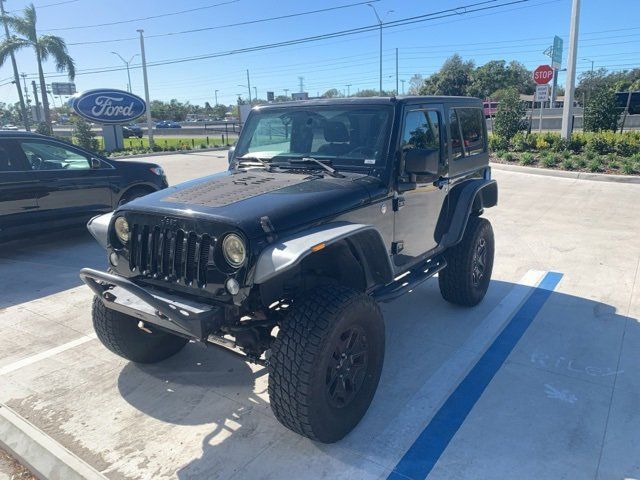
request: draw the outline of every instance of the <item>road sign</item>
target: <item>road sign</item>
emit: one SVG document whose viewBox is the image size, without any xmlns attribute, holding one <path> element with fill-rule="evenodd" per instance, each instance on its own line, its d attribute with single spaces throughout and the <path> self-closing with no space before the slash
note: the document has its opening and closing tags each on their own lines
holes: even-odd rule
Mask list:
<svg viewBox="0 0 640 480">
<path fill-rule="evenodd" d="M 539 85 L 545 85 L 551 81 L 553 77 L 553 70 L 551 66 L 547 65 L 541 65 L 535 69 L 533 74 L 533 78 L 535 82 Z"/>
<path fill-rule="evenodd" d="M 556 69 L 561 69 L 563 50 L 563 39 L 556 35 L 554 38 L 552 53 L 552 67 Z"/>
<path fill-rule="evenodd" d="M 76 87 L 75 83 L 69 82 L 51 82 L 51 90 L 53 95 L 63 95 L 68 96 L 76 94 Z"/>
<path fill-rule="evenodd" d="M 545 102 L 549 100 L 549 89 L 548 85 L 544 84 L 546 85 L 538 85 L 536 88 L 535 97 L 535 101 L 538 102 Z"/>
</svg>

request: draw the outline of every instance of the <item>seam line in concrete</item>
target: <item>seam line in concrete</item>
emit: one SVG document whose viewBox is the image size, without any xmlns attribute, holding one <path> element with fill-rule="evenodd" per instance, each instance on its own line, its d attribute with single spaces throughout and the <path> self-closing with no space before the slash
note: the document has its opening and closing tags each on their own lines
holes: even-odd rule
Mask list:
<svg viewBox="0 0 640 480">
<path fill-rule="evenodd" d="M 13 372 L 19 369 L 30 365 L 37 362 L 56 355 L 70 349 L 97 338 L 96 334 L 89 334 L 64 344 L 25 358 L 0 368 L 0 376 Z"/>
<path fill-rule="evenodd" d="M 51 480 L 106 480 L 107 478 L 99 472 L 4 404 L 0 404 L 0 444 L 35 474 L 40 478 Z"/>
</svg>

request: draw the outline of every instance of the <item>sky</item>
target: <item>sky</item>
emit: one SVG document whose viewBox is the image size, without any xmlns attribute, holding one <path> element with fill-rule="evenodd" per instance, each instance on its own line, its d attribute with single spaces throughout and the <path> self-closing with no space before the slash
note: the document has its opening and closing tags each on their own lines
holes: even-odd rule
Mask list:
<svg viewBox="0 0 640 480">
<path fill-rule="evenodd" d="M 303 87 L 312 97 L 331 88 L 352 93 L 360 89 L 377 89 L 379 80 L 379 29 L 351 35 L 239 54 L 210 57 L 214 54 L 363 27 L 375 27 L 378 23 L 373 9 L 359 0 L 331 0 L 308 2 L 288 0 L 184 0 L 177 2 L 141 0 L 34 0 L 38 16 L 38 32 L 63 36 L 78 71 L 75 81 L 78 91 L 102 87 L 127 89 L 127 75 L 123 62 L 111 52 L 117 52 L 127 60 L 141 52 L 137 29 L 144 29 L 151 99 L 188 101 L 194 104 L 214 103 L 216 89 L 219 103 L 233 104 L 239 95 L 248 98 L 246 69 L 250 74 L 251 94 L 265 99 L 267 90 L 279 95 L 300 90 L 299 77 L 303 77 Z M 399 88 L 415 74 L 426 76 L 438 70 L 445 59 L 455 53 L 480 65 L 492 60 L 518 60 L 531 69 L 550 60 L 542 52 L 552 44 L 554 35 L 563 36 L 567 55 L 571 0 L 519 0 L 492 0 L 371 0 L 383 23 L 454 9 L 430 20 L 383 28 L 383 88 L 389 90 L 396 87 L 395 51 L 397 47 Z M 596 68 L 621 70 L 640 66 L 640 27 L 637 22 L 640 11 L 639 0 L 582 0 L 578 54 L 578 73 L 591 69 L 592 59 Z M 7 62 L 0 70 L 0 102 L 14 102 L 18 98 L 12 80 L 11 63 Z M 29 85 L 37 70 L 33 52 L 25 50 L 17 56 L 18 69 L 26 74 Z M 144 96 L 140 56 L 131 62 L 132 92 Z M 347 6 L 317 13 L 231 27 L 227 25 L 342 6 Z M 50 61 L 45 66 L 48 81 L 67 81 L 66 76 L 56 73 L 54 65 Z M 29 3 L 23 0 L 5 0 L 5 10 L 18 12 Z M 150 64 L 175 60 L 179 62 L 154 66 Z M 470 11 L 494 6 L 498 8 L 478 11 Z M 559 77 L 560 85 L 565 81 L 562 72 Z M 190 61 L 185 58 L 207 56 Z"/>
</svg>

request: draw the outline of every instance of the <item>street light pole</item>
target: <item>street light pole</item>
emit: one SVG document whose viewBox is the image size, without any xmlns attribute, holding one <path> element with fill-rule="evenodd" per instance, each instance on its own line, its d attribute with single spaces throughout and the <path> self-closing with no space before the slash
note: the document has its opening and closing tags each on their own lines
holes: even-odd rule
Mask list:
<svg viewBox="0 0 640 480">
<path fill-rule="evenodd" d="M 347 89 L 347 97 L 351 96 L 350 95 L 350 88 L 352 84 L 348 84 L 346 85 Z"/>
<path fill-rule="evenodd" d="M 405 81 L 407 81 L 403 79 L 401 80 L 400 81 L 402 85 L 402 95 L 406 94 L 405 93 Z"/>
<path fill-rule="evenodd" d="M 254 91 L 254 100 L 257 100 L 257 87 L 255 86 L 253 87 Z"/>
<path fill-rule="evenodd" d="M 371 7 L 375 15 L 379 25 L 379 95 L 382 96 L 383 94 L 382 80 L 383 72 L 382 74 L 383 68 L 383 20 L 379 15 L 375 7 L 371 4 L 367 3 L 368 6 Z M 393 10 L 389 10 L 385 15 L 386 16 L 393 12 Z"/>
<path fill-rule="evenodd" d="M 153 127 L 151 115 L 151 109 L 149 97 L 149 92 L 146 59 L 143 34 L 144 30 L 142 29 L 138 29 L 137 32 L 139 32 L 140 40 L 141 57 L 143 74 L 143 78 L 145 95 L 146 109 L 147 129 L 149 148 L 153 149 L 154 145 L 153 134 Z"/>
<path fill-rule="evenodd" d="M 120 58 L 121 61 L 125 64 L 127 73 L 128 81 L 128 91 L 132 93 L 130 74 L 130 64 L 133 60 L 136 57 L 140 55 L 138 54 L 133 55 L 129 61 L 126 61 L 121 55 L 116 52 L 110 52 Z"/>
<path fill-rule="evenodd" d="M 218 94 L 219 90 L 216 89 L 214 93 L 215 97 L 215 104 L 217 107 L 218 103 Z"/>
<path fill-rule="evenodd" d="M 22 90 L 20 82 L 19 74 L 16 61 L 12 51 L 10 54 L 14 77 L 14 81 L 18 94 L 22 119 L 26 130 L 30 132 L 30 127 L 29 120 L 26 108 Z M 3 20 L 6 39 L 9 40 L 10 36 L 8 25 L 6 19 Z M 3 17 L 5 16 L 4 3 L 5 0 L 0 0 L 0 12 Z"/>
<path fill-rule="evenodd" d="M 570 137 L 572 129 L 574 93 L 575 83 L 578 40 L 580 8 L 580 0 L 573 0 L 572 5 L 568 58 L 566 87 L 562 119 L 562 126 L 561 135 L 564 140 Z"/>
</svg>

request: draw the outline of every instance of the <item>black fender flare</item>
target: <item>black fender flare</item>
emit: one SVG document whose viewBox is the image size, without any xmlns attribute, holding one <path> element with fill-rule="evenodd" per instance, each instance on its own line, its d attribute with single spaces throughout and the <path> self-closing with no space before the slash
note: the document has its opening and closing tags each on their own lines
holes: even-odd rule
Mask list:
<svg viewBox="0 0 640 480">
<path fill-rule="evenodd" d="M 497 205 L 498 199 L 498 188 L 496 180 L 486 179 L 472 179 L 464 182 L 458 186 L 455 186 L 449 194 L 449 209 L 450 213 L 447 224 L 446 233 L 442 236 L 440 244 L 447 249 L 459 243 L 462 239 L 470 216 L 475 212 L 481 212 L 484 208 L 488 208 Z"/>
</svg>

